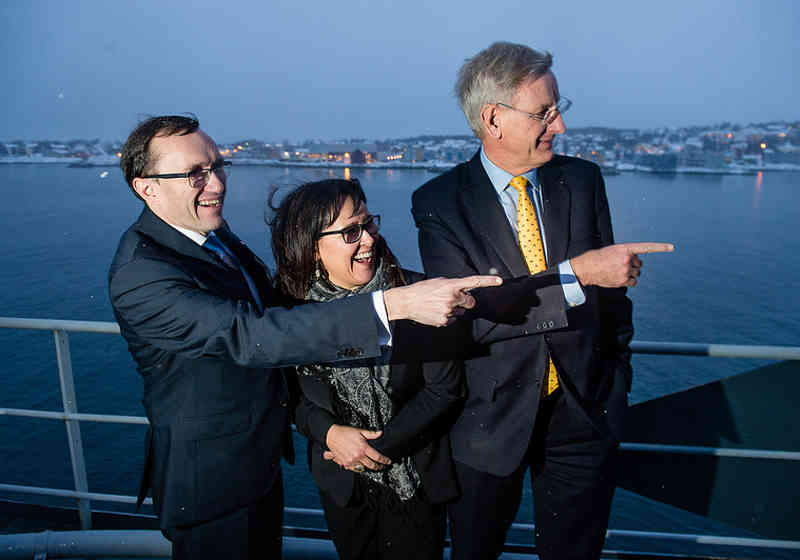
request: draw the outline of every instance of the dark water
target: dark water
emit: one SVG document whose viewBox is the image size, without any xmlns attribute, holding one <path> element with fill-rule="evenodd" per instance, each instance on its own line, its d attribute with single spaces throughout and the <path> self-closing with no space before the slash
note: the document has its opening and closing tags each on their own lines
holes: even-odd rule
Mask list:
<svg viewBox="0 0 800 560">
<path fill-rule="evenodd" d="M 629 291 L 634 302 L 636 339 L 644 340 L 776 345 L 800 345 L 800 301 L 794 296 L 799 286 L 800 255 L 800 173 L 772 173 L 755 176 L 711 176 L 623 174 L 606 178 L 617 241 L 668 241 L 676 244 L 676 253 L 647 255 L 641 285 Z M 0 165 L 0 192 L 4 200 L 4 240 L 0 246 L 0 316 L 114 321 L 106 289 L 106 271 L 121 233 L 137 216 L 141 205 L 129 191 L 117 169 L 74 169 L 58 165 Z M 141 415 L 141 384 L 121 337 L 74 333 L 70 337 L 79 409 L 83 412 Z M 59 422 L 4 417 L 0 419 L 0 482 L 71 488 L 72 482 L 65 430 Z M 0 374 L 4 381 L 0 407 L 57 410 L 61 407 L 52 335 L 48 332 L 0 330 Z M 272 263 L 264 223 L 264 203 L 271 184 L 289 185 L 343 174 L 343 170 L 317 170 L 238 166 L 232 174 L 224 213 L 236 232 L 268 263 Z M 143 427 L 85 423 L 81 424 L 91 491 L 136 494 L 142 459 Z M 415 230 L 409 209 L 412 190 L 435 175 L 429 172 L 402 170 L 353 170 L 368 192 L 370 211 L 382 214 L 382 231 L 405 266 L 420 269 Z M 634 403 L 739 373 L 766 363 L 762 361 L 654 356 L 635 356 Z M 616 498 L 612 524 L 614 528 L 690 532 L 702 527 L 729 534 L 737 531 L 619 491 Z M 303 463 L 304 442 L 298 437 L 299 465 L 287 471 L 287 506 L 318 507 L 316 491 Z M 531 502 L 527 495 L 519 520 L 531 520 Z"/>
</svg>

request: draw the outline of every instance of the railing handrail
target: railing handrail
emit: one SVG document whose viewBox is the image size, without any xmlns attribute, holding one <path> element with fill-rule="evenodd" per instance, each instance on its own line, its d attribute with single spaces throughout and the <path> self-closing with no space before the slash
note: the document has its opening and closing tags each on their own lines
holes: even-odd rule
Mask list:
<svg viewBox="0 0 800 560">
<path fill-rule="evenodd" d="M 632 352 L 636 354 L 659 354 L 713 357 L 740 358 L 757 358 L 783 360 L 800 360 L 800 346 L 760 345 L 742 345 L 707 343 L 644 341 L 633 340 L 630 345 Z M 70 332 L 84 332 L 114 334 L 120 334 L 120 328 L 116 322 L 88 321 L 9 317 L 0 317 L 0 328 L 39 330 L 60 330 Z"/>
<path fill-rule="evenodd" d="M 118 323 L 114 322 L 49 319 L 9 317 L 0 317 L 0 328 L 5 328 L 35 330 L 59 330 L 69 332 L 84 332 L 110 334 L 120 334 L 120 329 Z"/>
<path fill-rule="evenodd" d="M 75 401 L 67 332 L 83 332 L 105 334 L 120 334 L 119 324 L 112 322 L 0 317 L 0 328 L 53 331 L 55 335 L 64 408 L 64 412 L 10 408 L 0 408 L 0 416 L 20 416 L 64 421 L 70 434 L 71 457 L 77 490 L 6 484 L 0 484 L 0 491 L 74 498 L 78 499 L 82 528 L 91 528 L 91 514 L 88 500 L 122 503 L 136 503 L 136 496 L 89 492 L 85 482 L 85 469 L 78 425 L 81 421 L 148 425 L 147 417 L 103 414 L 79 413 Z M 708 357 L 753 358 L 784 360 L 800 360 L 800 347 L 786 346 L 733 345 L 719 344 L 674 342 L 632 341 L 631 346 L 632 353 L 662 355 L 666 354 Z M 788 451 L 652 444 L 624 442 L 620 447 L 626 451 L 709 455 L 769 460 L 800 461 L 800 452 Z M 800 541 L 795 541 L 640 531 L 629 531 L 609 529 L 607 535 L 677 540 L 697 543 L 800 550 Z M 286 512 L 321 515 L 321 511 L 315 509 L 286 507 Z M 516 529 L 533 529 L 533 524 L 516 523 L 511 526 Z M 152 498 L 147 498 L 144 503 L 152 505 Z"/>
</svg>

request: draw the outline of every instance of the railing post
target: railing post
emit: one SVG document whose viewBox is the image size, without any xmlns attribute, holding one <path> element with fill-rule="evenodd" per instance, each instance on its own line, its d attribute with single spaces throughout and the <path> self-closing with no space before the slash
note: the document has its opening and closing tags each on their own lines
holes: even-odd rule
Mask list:
<svg viewBox="0 0 800 560">
<path fill-rule="evenodd" d="M 60 383 L 64 413 L 78 413 L 68 335 L 65 330 L 53 330 L 54 334 Z M 88 492 L 88 484 L 79 421 L 68 418 L 65 422 L 67 433 L 75 487 L 76 491 L 83 492 Z M 84 531 L 92 528 L 91 516 L 90 503 L 88 499 L 78 498 L 78 506 L 81 526 Z"/>
</svg>

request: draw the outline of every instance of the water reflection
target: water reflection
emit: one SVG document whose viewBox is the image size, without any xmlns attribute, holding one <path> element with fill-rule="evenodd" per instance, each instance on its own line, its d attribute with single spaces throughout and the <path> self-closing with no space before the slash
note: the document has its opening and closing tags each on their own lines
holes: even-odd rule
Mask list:
<svg viewBox="0 0 800 560">
<path fill-rule="evenodd" d="M 762 192 L 763 176 L 763 172 L 759 171 L 756 175 L 755 188 L 754 192 L 753 205 L 753 209 L 757 210 L 760 206 L 761 196 Z"/>
<path fill-rule="evenodd" d="M 345 167 L 344 172 L 344 179 L 346 180 L 350 180 L 350 169 L 349 167 Z"/>
</svg>

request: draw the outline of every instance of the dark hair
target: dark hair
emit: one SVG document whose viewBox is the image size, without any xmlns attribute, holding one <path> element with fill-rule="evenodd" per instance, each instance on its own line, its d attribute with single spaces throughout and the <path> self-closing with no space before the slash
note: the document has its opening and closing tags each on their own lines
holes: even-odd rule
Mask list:
<svg viewBox="0 0 800 560">
<path fill-rule="evenodd" d="M 329 179 L 320 181 L 304 183 L 285 196 L 278 206 L 273 205 L 278 189 L 274 187 L 269 196 L 268 207 L 275 213 L 269 223 L 273 253 L 276 265 L 276 275 L 279 288 L 286 294 L 298 299 L 305 299 L 307 291 L 313 283 L 317 264 L 316 256 L 319 234 L 336 220 L 346 200 L 350 199 L 357 206 L 362 202 L 366 203 L 366 196 L 357 179 Z M 375 256 L 384 262 L 390 285 L 397 286 L 406 283 L 396 259 L 389 249 L 383 237 L 379 236 L 374 246 Z M 320 273 L 328 274 L 321 268 Z"/>
<path fill-rule="evenodd" d="M 199 127 L 199 122 L 195 115 L 189 113 L 185 116 L 181 115 L 171 115 L 150 117 L 139 123 L 129 136 L 122 148 L 120 165 L 126 181 L 135 195 L 140 198 L 133 187 L 133 179 L 143 175 L 152 162 L 149 150 L 149 145 L 152 139 L 157 136 L 187 135 L 196 131 Z"/>
</svg>

